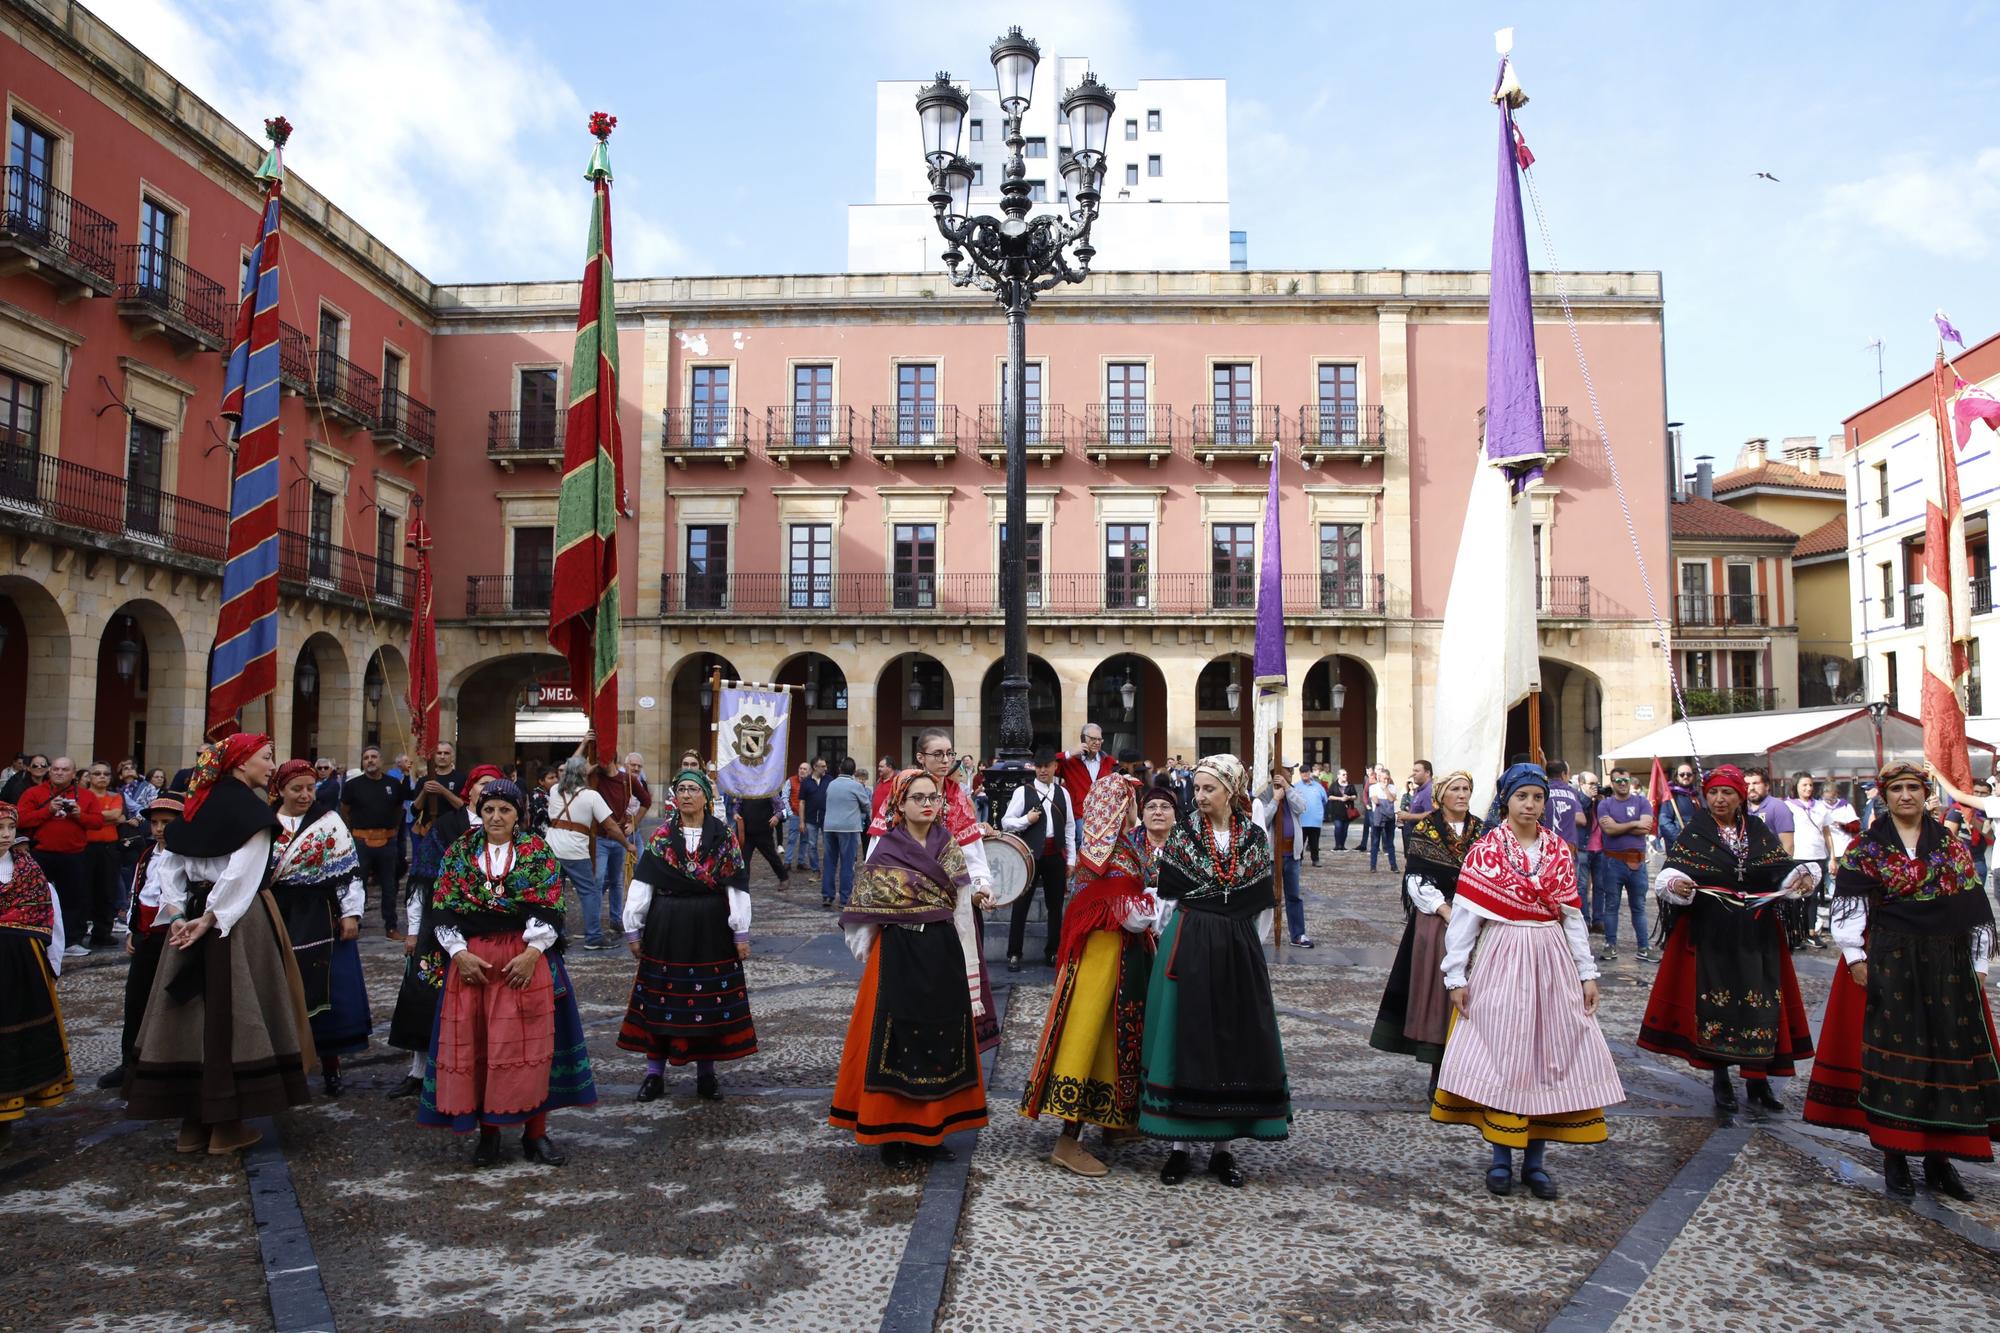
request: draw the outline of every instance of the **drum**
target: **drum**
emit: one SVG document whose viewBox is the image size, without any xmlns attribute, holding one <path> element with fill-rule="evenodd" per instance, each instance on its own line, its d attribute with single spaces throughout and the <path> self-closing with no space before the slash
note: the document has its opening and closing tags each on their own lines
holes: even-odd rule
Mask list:
<svg viewBox="0 0 2000 1333">
<path fill-rule="evenodd" d="M 992 894 L 996 908 L 1009 906 L 1025 893 L 1034 876 L 1034 862 L 1027 845 L 1015 836 L 1003 832 L 989 831 L 984 834 L 984 848 L 993 882 Z"/>
</svg>

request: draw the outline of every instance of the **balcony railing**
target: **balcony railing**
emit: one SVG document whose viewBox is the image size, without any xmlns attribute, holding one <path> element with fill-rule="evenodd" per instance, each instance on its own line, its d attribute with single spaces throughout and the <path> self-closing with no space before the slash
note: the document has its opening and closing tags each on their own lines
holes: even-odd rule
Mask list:
<svg viewBox="0 0 2000 1333">
<path fill-rule="evenodd" d="M 1282 412 L 1274 405 L 1221 403 L 1199 405 L 1194 409 L 1193 428 L 1193 444 L 1198 453 L 1212 449 L 1271 447 L 1279 440 L 1282 424 Z"/>
<path fill-rule="evenodd" d="M 421 457 L 432 457 L 435 446 L 435 410 L 428 405 L 393 387 L 386 387 L 381 391 L 379 412 L 373 433 L 376 439 L 394 443 Z"/>
<path fill-rule="evenodd" d="M 386 604 L 408 611 L 415 586 L 414 572 L 406 565 L 379 561 L 377 557 L 340 546 L 320 534 L 288 528 L 279 533 L 279 574 L 281 582 L 300 585 L 310 594 L 337 593 L 360 601 Z"/>
<path fill-rule="evenodd" d="M 893 454 L 899 451 L 941 457 L 956 453 L 959 433 L 959 416 L 956 406 L 900 403 L 874 406 L 870 413 L 871 452 Z"/>
<path fill-rule="evenodd" d="M 5 210 L 0 215 L 0 249 L 11 249 L 26 258 L 38 274 L 98 295 L 109 295 L 116 287 L 117 231 L 114 222 L 19 166 L 5 167 Z"/>
<path fill-rule="evenodd" d="M 1685 710 L 1676 709 L 1677 716 L 1706 716 L 1773 711 L 1778 705 L 1778 691 L 1773 687 L 1730 686 L 1726 687 L 1697 687 L 1684 689 Z"/>
<path fill-rule="evenodd" d="M 488 454 L 511 472 L 512 462 L 521 459 L 542 459 L 554 464 L 559 463 L 563 452 L 566 421 L 564 415 L 553 411 L 536 410 L 532 411 L 489 411 Z"/>
<path fill-rule="evenodd" d="M 152 328 L 184 350 L 222 350 L 228 333 L 227 295 L 223 286 L 159 248 L 139 243 L 121 246 L 117 296 L 120 312 L 131 322 Z"/>
<path fill-rule="evenodd" d="M 1062 406 L 1048 403 L 1035 404 L 1031 400 L 1026 414 L 1025 439 L 1029 453 L 1046 461 L 1064 454 L 1071 432 L 1071 424 Z M 1005 448 L 1005 406 L 997 404 L 981 405 L 977 413 L 978 448 L 981 454 L 990 458 L 1003 456 Z"/>
<path fill-rule="evenodd" d="M 354 427 L 373 427 L 380 413 L 380 388 L 376 377 L 324 346 L 316 352 L 314 377 L 309 389 L 310 396 L 326 414 L 341 418 Z"/>
<path fill-rule="evenodd" d="M 710 450 L 739 455 L 748 448 L 750 418 L 747 409 L 718 405 L 697 405 L 668 410 L 664 417 L 663 447 L 670 452 L 689 450 Z"/>
<path fill-rule="evenodd" d="M 1090 404 L 1086 410 L 1085 439 L 1087 448 L 1093 452 L 1131 452 L 1164 453 L 1172 449 L 1174 420 L 1170 406 L 1163 404 L 1132 404 L 1113 402 Z"/>
<path fill-rule="evenodd" d="M 1559 619 L 1591 619 L 1590 576 L 1546 575 L 1538 583 L 1536 608 L 1539 615 Z"/>
<path fill-rule="evenodd" d="M 1381 405 L 1349 404 L 1334 401 L 1300 408 L 1299 415 L 1299 443 L 1302 456 L 1310 458 L 1334 456 L 1368 456 L 1383 453 L 1386 437 L 1386 413 Z"/>
<path fill-rule="evenodd" d="M 301 330 L 280 321 L 279 362 L 281 387 L 303 395 L 309 389 L 313 376 L 313 347 L 310 337 Z"/>
<path fill-rule="evenodd" d="M 855 573 L 832 574 L 736 573 L 664 575 L 660 608 L 663 615 L 726 613 L 740 617 L 792 618 L 801 614 L 834 617 L 965 617 L 1002 615 L 1003 577 L 999 574 L 923 574 Z M 1220 612 L 1246 616 L 1255 612 L 1255 577 L 1241 574 L 1029 574 L 1028 603 L 1031 616 L 1082 619 L 1107 612 L 1199 618 Z M 1284 576 L 1282 594 L 1288 616 L 1384 616 L 1388 610 L 1385 575 L 1343 579 L 1308 572 Z M 480 605 L 503 605 L 500 592 L 481 593 Z"/>
<path fill-rule="evenodd" d="M 1683 593 L 1676 598 L 1676 623 L 1683 627 L 1715 628 L 1732 627 L 1760 627 L 1769 625 L 1765 596 L 1758 594 L 1707 594 Z"/>
<path fill-rule="evenodd" d="M 768 408 L 765 414 L 765 451 L 782 465 L 796 457 L 818 457 L 837 463 L 852 453 L 856 436 L 856 412 L 846 405 L 796 405 Z"/>
<path fill-rule="evenodd" d="M 1920 589 L 1913 588 L 1905 591 L 1903 624 L 1907 628 L 1921 627 L 1924 623 L 1923 594 Z"/>
<path fill-rule="evenodd" d="M 507 575 L 467 575 L 466 614 L 470 617 L 547 615 L 551 607 L 553 578 L 552 573 L 526 577 Z"/>
<path fill-rule="evenodd" d="M 1970 580 L 1970 586 L 1972 614 L 1987 614 L 1993 610 L 1991 573 L 1974 576 Z"/>
<path fill-rule="evenodd" d="M 1572 445 L 1572 428 L 1569 408 L 1565 406 L 1543 406 L 1544 419 L 1544 450 L 1549 457 L 1566 457 L 1570 454 Z M 1476 421 L 1479 440 L 1484 441 L 1486 407 L 1476 409 Z"/>
</svg>

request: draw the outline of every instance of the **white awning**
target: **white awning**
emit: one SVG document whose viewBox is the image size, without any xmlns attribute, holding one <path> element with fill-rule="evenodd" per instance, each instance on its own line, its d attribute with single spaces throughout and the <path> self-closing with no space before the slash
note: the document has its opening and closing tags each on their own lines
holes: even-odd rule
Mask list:
<svg viewBox="0 0 2000 1333">
<path fill-rule="evenodd" d="M 589 718 L 583 711 L 563 710 L 530 710 L 517 713 L 515 721 L 515 744 L 560 743 L 574 743 L 582 740 L 589 728 Z"/>
<path fill-rule="evenodd" d="M 1748 713 L 1693 718 L 1688 722 L 1677 721 L 1613 749 L 1605 758 L 1615 760 L 1687 757 L 1690 753 L 1689 733 L 1692 728 L 1694 749 L 1703 756 L 1766 755 L 1773 745 L 1853 714 L 1867 712 L 1849 705 L 1778 712 Z"/>
</svg>

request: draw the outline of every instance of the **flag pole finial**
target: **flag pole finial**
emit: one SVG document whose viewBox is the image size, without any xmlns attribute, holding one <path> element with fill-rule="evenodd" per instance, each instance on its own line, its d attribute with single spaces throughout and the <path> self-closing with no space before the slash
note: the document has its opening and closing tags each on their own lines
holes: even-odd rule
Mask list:
<svg viewBox="0 0 2000 1333">
<path fill-rule="evenodd" d="M 282 115 L 265 119 L 264 125 L 265 136 L 272 146 L 265 156 L 256 174 L 258 180 L 269 180 L 281 178 L 283 173 L 282 153 L 293 130 L 292 124 Z"/>
<path fill-rule="evenodd" d="M 589 131 L 597 141 L 584 177 L 593 181 L 600 178 L 610 179 L 612 174 L 608 153 L 608 140 L 617 124 L 617 117 L 597 110 L 591 114 L 588 124 Z"/>
</svg>

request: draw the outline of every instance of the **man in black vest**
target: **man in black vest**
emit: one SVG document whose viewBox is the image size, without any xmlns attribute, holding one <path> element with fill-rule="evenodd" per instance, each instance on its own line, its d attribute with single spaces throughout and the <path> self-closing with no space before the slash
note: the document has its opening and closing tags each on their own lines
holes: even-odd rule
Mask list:
<svg viewBox="0 0 2000 1333">
<path fill-rule="evenodd" d="M 1009 971 L 1020 971 L 1026 922 L 1037 885 L 1041 890 L 1046 908 L 1047 928 L 1043 962 L 1052 968 L 1061 938 L 1061 917 L 1068 874 L 1077 858 L 1077 829 L 1068 791 L 1058 777 L 1058 756 L 1046 746 L 1036 753 L 1036 779 L 1017 788 L 1000 826 L 1022 840 L 1035 858 L 1035 882 L 1013 903 L 1007 952 Z"/>
</svg>

